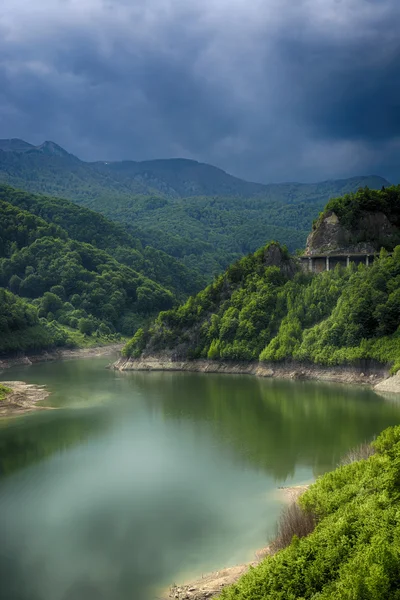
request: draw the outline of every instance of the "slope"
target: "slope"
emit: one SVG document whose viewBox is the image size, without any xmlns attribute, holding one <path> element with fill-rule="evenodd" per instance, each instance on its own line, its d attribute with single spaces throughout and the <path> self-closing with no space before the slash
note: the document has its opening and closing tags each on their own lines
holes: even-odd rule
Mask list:
<svg viewBox="0 0 400 600">
<path fill-rule="evenodd" d="M 205 280 L 184 266 L 181 262 L 165 253 L 150 246 L 143 247 L 142 243 L 131 235 L 124 226 L 108 220 L 101 215 L 67 200 L 25 192 L 0 183 L 0 199 L 35 215 L 49 223 L 58 225 L 66 231 L 71 239 L 90 244 L 97 248 L 104 250 L 120 262 L 166 287 L 178 298 L 184 299 L 188 295 L 197 291 L 205 285 Z"/>
<path fill-rule="evenodd" d="M 247 360 L 280 361 L 289 359 L 330 365 L 358 362 L 371 359 L 400 368 L 400 296 L 399 289 L 400 267 L 400 246 L 396 247 L 391 256 L 383 249 L 371 267 L 350 265 L 317 275 L 302 271 L 296 259 L 276 243 L 272 243 L 232 265 L 207 288 L 178 308 L 160 314 L 149 330 L 139 330 L 124 351 L 126 356 L 138 357 L 165 352 L 173 359 L 207 358 L 213 360 Z M 395 228 L 400 211 L 400 186 L 377 192 L 368 190 L 330 202 L 327 207 L 337 206 L 342 208 L 344 214 L 370 212 L 372 221 L 375 213 L 384 211 L 391 216 L 391 223 Z M 393 237 L 391 251 L 398 237 L 399 229 Z"/>
<path fill-rule="evenodd" d="M 291 183 L 266 185 L 248 182 L 236 178 L 213 166 L 185 159 L 85 163 L 50 141 L 39 146 L 26 148 L 27 143 L 20 140 L 2 140 L 0 144 L 0 180 L 25 189 L 64 197 L 101 213 L 132 228 L 132 233 L 144 243 L 183 260 L 187 266 L 208 276 L 219 272 L 231 262 L 246 253 L 254 251 L 268 239 L 275 239 L 287 245 L 291 251 L 303 246 L 312 221 L 330 198 L 355 191 L 360 187 L 380 188 L 389 183 L 381 177 L 373 176 L 310 184 Z"/>
<path fill-rule="evenodd" d="M 104 251 L 89 244 L 71 239 L 65 230 L 13 205 L 0 200 L 0 285 L 10 291 L 2 290 L 2 310 L 6 311 L 0 322 L 1 339 L 0 350 L 5 351 L 51 345 L 56 338 L 59 344 L 74 344 L 78 338 L 73 332 L 90 335 L 95 332 L 101 336 L 111 336 L 116 332 L 130 334 L 153 313 L 172 306 L 175 300 L 170 291 L 129 267 L 120 263 Z"/>
</svg>

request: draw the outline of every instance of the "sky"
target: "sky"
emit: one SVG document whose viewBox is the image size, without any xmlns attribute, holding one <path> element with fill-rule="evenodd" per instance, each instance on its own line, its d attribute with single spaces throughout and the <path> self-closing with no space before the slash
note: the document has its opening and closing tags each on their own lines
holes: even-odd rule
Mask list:
<svg viewBox="0 0 400 600">
<path fill-rule="evenodd" d="M 51 139 L 84 160 L 143 160 L 157 158 L 186 157 L 213 164 L 237 176 L 258 182 L 313 181 L 377 173 L 397 184 L 400 180 L 400 0 L 34 0 L 0 0 L 0 138 L 21 138 L 35 145 Z"/>
</svg>

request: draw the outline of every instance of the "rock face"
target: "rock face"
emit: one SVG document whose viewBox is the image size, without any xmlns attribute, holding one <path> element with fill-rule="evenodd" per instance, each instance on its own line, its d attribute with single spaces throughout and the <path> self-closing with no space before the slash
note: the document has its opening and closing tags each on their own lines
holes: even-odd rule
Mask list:
<svg viewBox="0 0 400 600">
<path fill-rule="evenodd" d="M 399 240 L 399 229 L 389 221 L 388 217 L 382 212 L 362 212 L 355 227 L 350 228 L 343 225 L 336 214 L 332 210 L 324 213 L 313 230 L 308 237 L 305 254 L 310 256 L 328 253 L 351 253 L 356 254 L 360 253 L 371 254 L 379 252 L 382 246 L 395 245 Z"/>
<path fill-rule="evenodd" d="M 280 268 L 285 275 L 290 276 L 294 275 L 296 271 L 296 263 L 291 257 L 287 256 L 280 245 L 272 241 L 264 250 L 263 262 L 266 267 L 276 266 Z"/>
<path fill-rule="evenodd" d="M 379 383 L 375 386 L 375 390 L 379 392 L 386 392 L 400 394 L 400 371 L 394 375 L 385 379 Z"/>
</svg>

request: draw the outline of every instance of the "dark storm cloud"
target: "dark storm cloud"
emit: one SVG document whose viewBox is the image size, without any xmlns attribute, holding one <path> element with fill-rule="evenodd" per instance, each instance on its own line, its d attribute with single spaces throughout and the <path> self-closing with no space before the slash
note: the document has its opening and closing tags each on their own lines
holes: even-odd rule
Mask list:
<svg viewBox="0 0 400 600">
<path fill-rule="evenodd" d="M 38 0 L 30 5 L 24 0 L 4 0 L 0 7 L 0 137 L 21 137 L 36 144 L 50 138 L 85 159 L 141 159 L 182 155 L 213 163 L 241 176 L 261 181 L 308 180 L 375 172 L 400 181 L 400 8 L 398 0 L 255 0 L 251 3 L 246 0 L 107 0 Z"/>
</svg>

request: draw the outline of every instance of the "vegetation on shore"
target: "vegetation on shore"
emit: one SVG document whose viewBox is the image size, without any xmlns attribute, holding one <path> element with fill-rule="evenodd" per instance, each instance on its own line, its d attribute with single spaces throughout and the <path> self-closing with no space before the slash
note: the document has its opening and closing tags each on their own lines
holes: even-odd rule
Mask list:
<svg viewBox="0 0 400 600">
<path fill-rule="evenodd" d="M 339 266 L 333 270 L 316 275 L 301 270 L 296 259 L 277 243 L 272 243 L 232 265 L 209 286 L 178 308 L 161 312 L 150 328 L 139 330 L 124 349 L 124 356 L 138 357 L 167 351 L 172 358 L 181 359 L 207 358 L 213 360 L 243 360 L 280 361 L 289 359 L 326 365 L 352 364 L 369 359 L 392 365 L 394 371 L 400 367 L 400 334 L 398 327 L 400 320 L 400 245 L 395 248 L 391 256 L 384 249 L 371 267 L 350 265 L 347 269 Z M 391 203 L 400 205 L 400 187 L 390 189 Z M 377 199 L 387 200 L 388 191 L 375 192 Z M 362 202 L 369 191 L 365 190 L 357 195 L 358 202 Z"/>
<path fill-rule="evenodd" d="M 0 383 L 0 402 L 4 400 L 6 397 L 12 390 L 9 388 Z"/>
<path fill-rule="evenodd" d="M 316 517 L 317 524 L 313 532 L 300 539 L 295 535 L 289 546 L 250 570 L 235 584 L 223 591 L 219 598 L 223 600 L 284 600 L 300 598 L 355 600 L 397 600 L 399 596 L 398 582 L 400 578 L 400 515 L 398 509 L 399 499 L 400 425 L 385 430 L 373 444 L 375 453 L 367 459 L 342 466 L 318 479 L 300 499 L 300 505 L 305 512 Z"/>
</svg>

